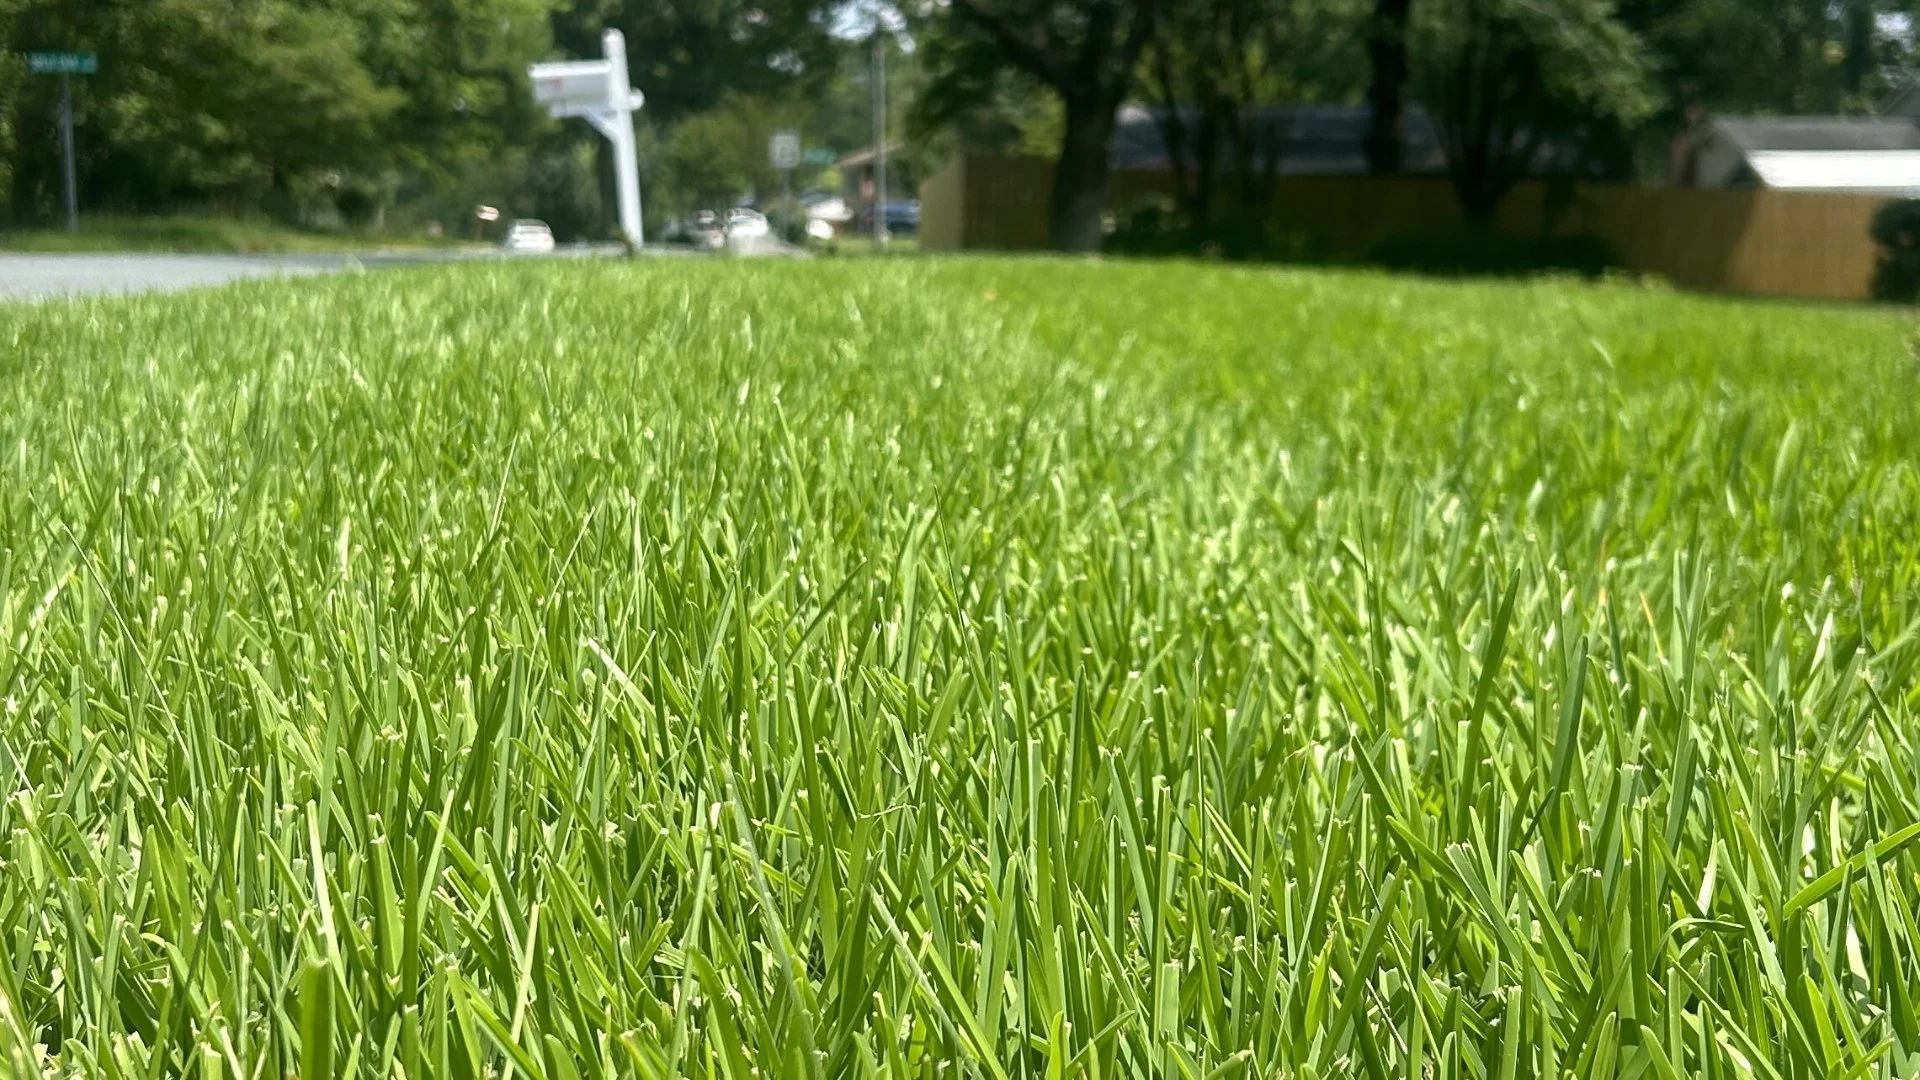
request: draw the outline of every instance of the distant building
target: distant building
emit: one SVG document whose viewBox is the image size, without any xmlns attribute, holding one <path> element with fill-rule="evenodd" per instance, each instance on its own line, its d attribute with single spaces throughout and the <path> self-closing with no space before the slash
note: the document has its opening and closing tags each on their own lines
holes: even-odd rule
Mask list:
<svg viewBox="0 0 1920 1080">
<path fill-rule="evenodd" d="M 1692 143 L 1689 179 L 1693 186 L 1708 188 L 1760 188 L 1920 197 L 1920 122 L 1904 114 L 1868 117 L 1798 116 L 1772 117 L 1716 117 Z M 1920 110 L 1920 94 L 1911 101 L 1900 95 L 1889 104 Z"/>
<path fill-rule="evenodd" d="M 1920 79 L 1908 79 L 1885 96 L 1878 106 L 1878 115 L 1890 117 L 1904 117 L 1920 124 Z"/>
<path fill-rule="evenodd" d="M 875 178 L 879 156 L 871 145 L 841 156 L 834 164 L 842 179 L 841 195 L 851 207 L 868 206 L 874 199 Z M 888 198 L 900 198 L 902 191 L 911 193 L 912 187 L 906 183 L 904 173 L 896 161 L 890 165 L 888 176 Z M 891 162 L 906 149 L 904 143 L 890 141 L 885 148 Z"/>
<path fill-rule="evenodd" d="M 1369 106 L 1327 105 L 1266 106 L 1254 110 L 1253 137 L 1258 150 L 1256 160 L 1270 153 L 1276 175 L 1363 175 L 1369 172 L 1365 144 L 1372 116 Z M 1118 115 L 1111 160 L 1114 169 L 1152 171 L 1171 169 L 1172 159 L 1166 140 L 1164 111 L 1129 104 Z M 1402 172 L 1433 175 L 1445 173 L 1445 158 L 1438 132 L 1425 110 L 1416 105 L 1406 109 Z M 1190 131 L 1198 121 L 1197 111 L 1180 111 Z M 1230 155 L 1231 149 L 1222 138 L 1221 154 Z"/>
</svg>

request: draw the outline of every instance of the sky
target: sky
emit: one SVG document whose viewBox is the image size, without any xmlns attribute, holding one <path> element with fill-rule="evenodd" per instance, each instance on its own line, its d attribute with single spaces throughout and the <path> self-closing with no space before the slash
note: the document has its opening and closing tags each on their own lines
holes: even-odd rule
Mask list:
<svg viewBox="0 0 1920 1080">
<path fill-rule="evenodd" d="M 834 17 L 833 31 L 836 35 L 849 39 L 865 37 L 872 33 L 875 18 L 883 18 L 902 39 L 904 45 L 908 40 L 904 30 L 905 21 L 893 5 L 885 0 L 846 0 Z"/>
</svg>

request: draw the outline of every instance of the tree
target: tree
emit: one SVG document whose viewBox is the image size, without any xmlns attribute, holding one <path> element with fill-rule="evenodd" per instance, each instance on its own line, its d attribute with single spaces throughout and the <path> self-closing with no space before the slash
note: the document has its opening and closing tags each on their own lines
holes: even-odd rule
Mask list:
<svg viewBox="0 0 1920 1080">
<path fill-rule="evenodd" d="M 1060 250 L 1087 251 L 1099 247 L 1109 181 L 1111 144 L 1118 110 L 1132 86 L 1142 53 L 1154 36 L 1166 0 L 951 0 L 948 29 L 964 41 L 945 50 L 947 57 L 967 65 L 950 71 L 951 77 L 979 86 L 992 85 L 994 72 L 1010 67 L 1044 86 L 1061 101 L 1062 131 L 1050 207 L 1050 240 Z"/>
<path fill-rule="evenodd" d="M 1368 48 L 1371 72 L 1368 99 L 1371 108 L 1370 125 L 1366 143 L 1369 171 L 1377 176 L 1400 172 L 1405 141 L 1405 90 L 1410 74 L 1408 43 L 1412 0 L 1376 0 L 1369 28 Z"/>
<path fill-rule="evenodd" d="M 754 98 L 731 94 L 714 107 L 678 121 L 665 145 L 662 193 L 654 201 L 675 212 L 728 206 L 743 193 L 779 191 L 779 178 L 768 158 L 769 139 L 777 129 L 799 127 L 805 111 L 805 104 L 788 100 Z"/>
<path fill-rule="evenodd" d="M 929 154 L 927 164 L 937 167 L 961 148 L 999 154 L 1051 155 L 1058 150 L 1062 128 L 1057 97 L 1034 78 L 1005 64 L 997 48 L 988 39 L 961 26 L 932 24 L 916 32 L 916 48 L 896 70 L 894 98 L 907 102 L 906 125 L 910 136 L 907 154 Z"/>
<path fill-rule="evenodd" d="M 675 127 L 686 119 L 720 106 L 729 95 L 766 100 L 808 100 L 833 78 L 845 46 L 831 35 L 831 16 L 839 0 L 706 0 L 665 3 L 655 0 L 563 0 L 552 16 L 554 41 L 563 51 L 578 57 L 599 57 L 603 30 L 620 28 L 628 43 L 630 79 L 648 98 L 638 122 L 652 129 L 662 143 L 671 147 Z M 614 206 L 612 161 L 607 141 L 594 137 L 591 142 L 604 206 Z M 641 162 L 648 180 L 664 177 L 672 183 L 673 162 Z"/>
<path fill-rule="evenodd" d="M 1356 88 L 1350 74 L 1357 66 L 1349 49 L 1359 18 L 1346 0 L 1189 0 L 1168 10 L 1159 33 L 1147 49 L 1142 80 L 1166 144 L 1183 216 L 1198 240 L 1208 236 L 1223 195 L 1242 211 L 1264 212 L 1284 155 L 1288 107 L 1315 101 L 1347 98 Z"/>
<path fill-rule="evenodd" d="M 1913 18 L 1920 5 L 1900 0 L 1620 0 L 1620 20 L 1642 39 L 1673 111 L 1663 119 L 1670 125 L 1684 123 L 1683 110 L 1690 105 L 1717 112 L 1807 113 L 1870 112 L 1884 94 L 1912 75 L 1915 54 Z"/>
<path fill-rule="evenodd" d="M 1451 180 L 1465 218 L 1476 224 L 1488 223 L 1509 188 L 1533 170 L 1548 149 L 1564 157 L 1576 153 L 1584 142 L 1610 130 L 1631 127 L 1651 113 L 1655 103 L 1640 42 L 1618 21 L 1608 0 L 1423 0 L 1415 24 L 1415 83 L 1439 127 Z"/>
<path fill-rule="evenodd" d="M 754 97 L 803 96 L 833 76 L 843 44 L 832 37 L 830 16 L 838 0 L 707 0 L 667 3 L 660 0 L 566 0 L 552 18 L 555 42 L 565 51 L 580 57 L 600 56 L 600 36 L 606 28 L 620 28 L 628 41 L 630 78 L 647 95 L 646 114 L 653 123 L 669 126 L 686 116 L 714 107 L 730 94 Z"/>
<path fill-rule="evenodd" d="M 346 217 L 376 220 L 397 191 L 462 174 L 464 164 L 528 139 L 546 121 L 531 109 L 524 64 L 546 49 L 548 0 L 88 0 L 0 0 L 0 46 L 8 52 L 53 45 L 98 52 L 100 72 L 75 82 L 83 202 L 90 206 L 137 212 L 211 203 L 242 210 L 269 208 L 295 219 Z M 8 184 L 9 210 L 29 217 L 51 212 L 59 167 L 51 140 L 22 140 Z M 51 112 L 52 79 L 28 79 L 17 94 L 0 94 L 0 132 L 39 132 Z"/>
</svg>

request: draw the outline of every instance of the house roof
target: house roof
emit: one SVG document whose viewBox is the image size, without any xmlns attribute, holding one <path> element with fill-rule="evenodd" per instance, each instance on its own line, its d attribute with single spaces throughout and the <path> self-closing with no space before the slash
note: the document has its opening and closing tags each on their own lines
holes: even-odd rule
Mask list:
<svg viewBox="0 0 1920 1080">
<path fill-rule="evenodd" d="M 1852 117 L 1826 116 L 1740 117 L 1717 117 L 1712 123 L 1712 132 L 1749 156 L 1757 152 L 1815 152 L 1920 150 L 1920 123 L 1902 116 Z"/>
<path fill-rule="evenodd" d="M 1880 115 L 1889 117 L 1896 116 L 1910 118 L 1920 118 L 1920 80 L 1908 78 L 1896 86 L 1883 96 L 1877 107 L 1877 111 Z"/>
<path fill-rule="evenodd" d="M 1258 131 L 1264 138 L 1276 140 L 1279 150 L 1277 168 L 1282 175 L 1353 175 L 1367 172 L 1365 141 L 1371 121 L 1371 110 L 1368 106 L 1302 105 L 1257 108 Z M 1160 122 L 1163 112 L 1138 106 L 1126 106 L 1118 115 L 1111 160 L 1115 170 L 1163 170 L 1172 166 Z M 1428 114 L 1417 105 L 1408 108 L 1405 118 L 1404 170 L 1415 174 L 1444 172 L 1445 162 L 1438 134 Z"/>
<path fill-rule="evenodd" d="M 1906 197 L 1920 196 L 1920 149 L 1891 150 L 1758 151 L 1747 154 L 1748 164 L 1761 183 L 1770 188 L 1790 190 L 1815 190 L 1896 195 Z"/>
<path fill-rule="evenodd" d="M 878 156 L 874 148 L 870 145 L 844 155 L 835 162 L 835 167 L 843 170 L 866 166 L 875 162 Z M 890 140 L 886 145 L 886 150 L 889 156 L 900 154 L 905 148 L 905 143 Z"/>
</svg>

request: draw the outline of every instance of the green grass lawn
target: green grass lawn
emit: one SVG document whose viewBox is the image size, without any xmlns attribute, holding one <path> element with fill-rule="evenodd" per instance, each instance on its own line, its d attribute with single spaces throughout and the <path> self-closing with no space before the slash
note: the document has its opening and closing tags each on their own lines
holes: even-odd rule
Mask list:
<svg viewBox="0 0 1920 1080">
<path fill-rule="evenodd" d="M 475 264 L 0 310 L 0 1074 L 167 1077 L 1580 1077 L 1898 1077 L 1920 1069 L 1920 725 L 1920 427 L 1909 323 L 1894 315 L 1556 284 L 1450 285 L 1366 275 L 1057 260 Z"/>
<path fill-rule="evenodd" d="M 68 233 L 64 228 L 0 231 L 0 252 L 105 252 L 112 251 L 244 253 L 300 253 L 442 246 L 450 242 L 419 235 L 376 232 L 327 232 L 299 230 L 263 220 L 184 215 L 143 217 L 83 216 L 80 233 Z"/>
</svg>

